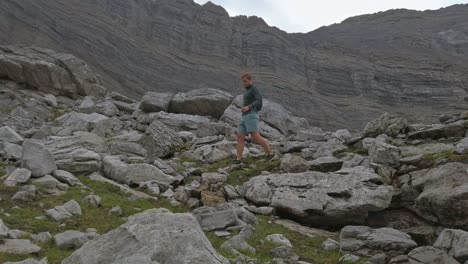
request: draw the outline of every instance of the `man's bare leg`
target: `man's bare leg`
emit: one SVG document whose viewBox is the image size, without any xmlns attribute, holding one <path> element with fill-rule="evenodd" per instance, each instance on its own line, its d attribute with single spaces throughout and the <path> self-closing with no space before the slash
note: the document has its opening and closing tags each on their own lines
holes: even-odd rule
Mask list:
<svg viewBox="0 0 468 264">
<path fill-rule="evenodd" d="M 238 133 L 240 134 L 237 135 L 237 160 L 241 161 L 243 157 L 243 153 L 245 144 L 245 134 Z"/>
<path fill-rule="evenodd" d="M 257 143 L 263 147 L 267 154 L 272 154 L 272 150 L 268 142 L 257 132 L 252 132 L 251 135 L 252 137 L 255 141 Z"/>
</svg>

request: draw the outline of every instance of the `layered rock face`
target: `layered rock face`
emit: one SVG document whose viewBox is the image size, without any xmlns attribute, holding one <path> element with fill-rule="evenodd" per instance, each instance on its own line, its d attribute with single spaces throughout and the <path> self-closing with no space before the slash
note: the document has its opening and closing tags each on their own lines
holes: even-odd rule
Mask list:
<svg viewBox="0 0 468 264">
<path fill-rule="evenodd" d="M 360 130 L 371 118 L 386 110 L 405 114 L 410 120 L 431 121 L 440 113 L 450 112 L 460 107 L 468 81 L 466 75 L 468 42 L 466 4 L 435 11 L 422 12 L 398 10 L 353 18 L 334 26 L 322 28 L 308 34 L 289 34 L 266 24 L 261 18 L 243 16 L 230 18 L 225 10 L 211 3 L 201 6 L 190 0 L 99 1 L 89 0 L 54 1 L 40 0 L 6 0 L 0 2 L 0 44 L 25 44 L 52 48 L 74 54 L 84 59 L 103 77 L 107 88 L 137 98 L 147 91 L 164 92 L 178 92 L 208 87 L 224 90 L 234 94 L 243 92 L 238 79 L 239 72 L 247 70 L 254 72 L 266 98 L 280 103 L 297 115 L 306 117 L 314 124 L 326 128 L 349 127 Z"/>
</svg>

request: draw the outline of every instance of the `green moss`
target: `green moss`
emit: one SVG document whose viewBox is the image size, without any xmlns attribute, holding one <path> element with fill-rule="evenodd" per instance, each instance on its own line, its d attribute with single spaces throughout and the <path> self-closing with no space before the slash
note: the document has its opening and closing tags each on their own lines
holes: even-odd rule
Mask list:
<svg viewBox="0 0 468 264">
<path fill-rule="evenodd" d="M 261 263 L 266 263 L 272 260 L 271 253 L 270 253 L 272 249 L 279 246 L 265 240 L 266 237 L 271 234 L 283 234 L 286 238 L 290 240 L 293 245 L 294 252 L 299 255 L 301 260 L 313 263 L 322 264 L 338 263 L 338 261 L 341 256 L 340 251 L 326 251 L 321 249 L 321 244 L 327 239 L 323 237 L 309 237 L 297 232 L 288 229 L 280 225 L 273 223 L 269 223 L 270 218 L 265 216 L 258 216 L 259 223 L 254 234 L 247 241 L 248 243 L 256 248 L 256 254 L 244 252 L 247 256 L 256 259 Z M 221 248 L 221 245 L 229 238 L 222 238 L 215 236 L 213 232 L 207 233 L 207 235 L 213 245 L 218 251 L 221 254 L 227 258 L 236 258 L 231 253 Z"/>
<path fill-rule="evenodd" d="M 38 197 L 35 201 L 28 203 L 15 203 L 9 199 L 17 190 L 17 188 L 9 188 L 0 183 L 0 188 L 1 206 L 9 216 L 2 216 L 2 219 L 10 229 L 18 229 L 32 233 L 38 233 L 48 231 L 54 235 L 71 229 L 75 230 L 84 231 L 88 228 L 96 228 L 101 235 L 119 226 L 125 222 L 125 218 L 119 217 L 108 213 L 111 208 L 115 206 L 120 206 L 123 212 L 125 217 L 153 208 L 166 208 L 174 212 L 185 212 L 188 210 L 184 207 L 173 207 L 168 200 L 161 198 L 156 201 L 145 199 L 129 200 L 128 195 L 122 192 L 116 187 L 106 183 L 94 181 L 86 177 L 78 177 L 84 184 L 93 191 L 79 187 L 71 187 L 64 195 L 54 196 L 50 195 Z M 56 222 L 49 219 L 39 220 L 34 217 L 45 215 L 45 210 L 62 204 L 72 199 L 81 204 L 83 214 L 79 217 L 75 217 Z M 56 248 L 54 244 L 51 242 L 41 246 L 42 249 L 37 258 L 47 257 L 50 263 L 59 263 L 73 252 L 69 250 L 63 250 Z M 84 196 L 94 193 L 102 198 L 102 206 L 98 208 L 94 208 L 81 203 Z M 8 261 L 18 261 L 34 256 L 19 256 L 4 254 L 0 254 L 0 263 Z"/>
<path fill-rule="evenodd" d="M 424 155 L 424 159 L 434 161 L 445 159 L 451 162 L 458 162 L 467 163 L 468 161 L 468 155 L 461 155 L 454 153 L 450 150 L 447 151 L 446 151 L 435 153 L 426 154 Z"/>
</svg>

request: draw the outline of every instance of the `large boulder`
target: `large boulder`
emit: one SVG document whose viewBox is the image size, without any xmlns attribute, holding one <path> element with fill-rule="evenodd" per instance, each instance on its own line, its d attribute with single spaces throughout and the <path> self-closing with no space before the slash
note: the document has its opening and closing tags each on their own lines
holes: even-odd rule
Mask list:
<svg viewBox="0 0 468 264">
<path fill-rule="evenodd" d="M 397 136 L 401 132 L 403 132 L 407 125 L 407 120 L 404 118 L 396 115 L 385 113 L 384 114 L 373 120 L 368 123 L 362 133 L 364 137 L 376 137 L 382 134 L 386 134 L 389 136 Z"/>
<path fill-rule="evenodd" d="M 56 161 L 58 168 L 76 174 L 88 174 L 98 170 L 101 168 L 101 155 L 108 154 L 109 150 L 104 139 L 93 133 L 83 132 L 79 131 L 70 136 L 59 137 L 57 136 L 50 137 L 46 144 L 47 148 L 51 151 Z"/>
<path fill-rule="evenodd" d="M 176 132 L 159 121 L 155 120 L 148 127 L 145 134 L 138 143 L 139 143 L 145 148 L 147 152 L 148 158 L 155 159 L 160 157 L 164 157 L 172 154 L 178 150 L 183 146 L 183 141 L 180 137 Z"/>
<path fill-rule="evenodd" d="M 0 253 L 4 253 L 8 254 L 17 255 L 36 254 L 40 252 L 41 248 L 35 244 L 31 243 L 31 241 L 27 239 L 4 239 L 0 245 Z"/>
<path fill-rule="evenodd" d="M 96 113 L 87 114 L 83 113 L 71 112 L 61 116 L 55 121 L 55 125 L 60 128 L 53 132 L 56 136 L 65 136 L 72 135 L 76 131 L 82 131 L 87 132 L 100 133 L 104 127 L 109 126 L 109 119 L 107 116 Z"/>
<path fill-rule="evenodd" d="M 178 264 L 193 263 L 216 264 L 227 264 L 230 262 L 217 253 L 210 243 L 203 232 L 194 216 L 190 214 L 175 214 L 163 209 L 152 209 L 130 217 L 128 222 L 113 230 L 85 244 L 62 262 L 62 264 L 80 264 L 143 263 L 165 263 Z"/>
<path fill-rule="evenodd" d="M 465 263 L 465 261 L 468 261 L 468 232 L 461 230 L 450 229 L 446 229 L 442 231 L 437 240 L 434 244 L 434 247 L 440 248 L 448 252 L 448 255 L 454 258 L 461 263 Z"/>
<path fill-rule="evenodd" d="M 134 184 L 138 185 L 144 182 L 153 181 L 166 188 L 176 182 L 176 178 L 163 172 L 158 168 L 152 165 L 148 164 L 127 164 L 121 160 L 119 156 L 108 156 L 103 159 L 103 163 L 102 165 L 105 176 L 110 179 L 114 180 L 118 182 L 130 185 Z"/>
<path fill-rule="evenodd" d="M 417 214 L 429 221 L 449 226 L 464 226 L 468 225 L 468 210 L 465 209 L 468 202 L 468 172 L 467 174 L 468 165 L 460 163 L 450 163 L 428 170 L 411 173 L 411 181 L 402 187 L 408 189 L 412 192 L 416 192 L 416 198 L 412 207 Z"/>
<path fill-rule="evenodd" d="M 409 133 L 408 136 L 409 139 L 435 139 L 455 137 L 456 138 L 461 138 L 465 136 L 466 129 L 463 125 L 457 124 L 451 124 L 445 125 L 437 124 L 429 128 L 425 128 Z"/>
<path fill-rule="evenodd" d="M 31 171 L 30 171 L 27 169 L 17 168 L 6 178 L 4 182 L 5 186 L 12 187 L 13 187 L 19 184 L 23 184 L 27 182 L 30 179 L 31 175 Z"/>
<path fill-rule="evenodd" d="M 0 141 L 0 157 L 4 159 L 13 160 L 21 160 L 23 153 L 22 147 L 19 145 L 7 142 L 4 142 Z"/>
<path fill-rule="evenodd" d="M 51 173 L 56 170 L 57 170 L 57 166 L 53 156 L 50 151 L 46 148 L 42 142 L 35 140 L 31 140 L 29 139 L 24 141 L 22 145 L 23 153 L 23 157 L 21 161 L 21 166 L 31 171 L 33 177 L 40 177 Z"/>
<path fill-rule="evenodd" d="M 342 252 L 350 253 L 362 256 L 369 257 L 381 253 L 385 253 L 390 257 L 406 254 L 413 248 L 417 247 L 417 243 L 411 239 L 411 236 L 395 229 L 389 228 L 383 228 L 375 229 L 365 226 L 345 226 L 340 233 L 340 248 Z"/>
<path fill-rule="evenodd" d="M 172 99 L 169 106 L 169 112 L 176 113 L 182 113 L 195 115 L 208 116 L 218 119 L 220 118 L 225 110 L 229 105 L 233 99 L 232 95 L 226 92 L 215 89 L 209 88 L 198 89 L 192 90 L 186 93 L 177 93 Z"/>
<path fill-rule="evenodd" d="M 296 173 L 301 172 L 307 171 L 308 169 L 308 165 L 306 160 L 299 156 L 288 153 L 282 157 L 281 162 L 280 168 L 286 172 Z"/>
<path fill-rule="evenodd" d="M 267 205 L 273 207 L 282 214 L 308 224 L 337 226 L 349 224 L 364 223 L 370 211 L 381 211 L 388 207 L 391 201 L 393 188 L 389 186 L 384 186 L 381 177 L 368 168 L 360 167 L 355 167 L 332 173 L 323 173 L 314 171 L 292 174 L 275 174 L 255 177 L 244 184 L 245 192 L 245 198 L 257 205 Z"/>
<path fill-rule="evenodd" d="M 102 85 L 98 76 L 90 69 L 86 63 L 72 55 L 59 53 L 48 49 L 34 47 L 14 46 L 2 46 L 0 49 L 0 77 L 6 77 L 19 83 L 25 83 L 43 92 L 55 95 L 60 95 L 72 97 L 91 95 L 92 96 L 101 97 L 106 94 L 106 90 Z"/>
<path fill-rule="evenodd" d="M 158 120 L 164 124 L 168 127 L 176 131 L 193 131 L 198 129 L 201 124 L 209 123 L 212 121 L 209 117 L 194 115 L 184 114 L 180 114 L 161 112 L 156 112 L 158 113 L 140 114 L 136 117 L 138 121 L 143 124 L 151 124 L 154 120 Z"/>
<path fill-rule="evenodd" d="M 158 112 L 162 111 L 167 112 L 172 98 L 173 98 L 174 94 L 170 93 L 147 92 L 142 98 L 140 109 L 145 112 Z"/>
<path fill-rule="evenodd" d="M 377 141 L 373 143 L 369 149 L 369 158 L 370 162 L 375 163 L 386 165 L 393 167 L 398 167 L 399 165 L 399 161 L 401 157 L 399 148 L 389 144 Z"/>
</svg>

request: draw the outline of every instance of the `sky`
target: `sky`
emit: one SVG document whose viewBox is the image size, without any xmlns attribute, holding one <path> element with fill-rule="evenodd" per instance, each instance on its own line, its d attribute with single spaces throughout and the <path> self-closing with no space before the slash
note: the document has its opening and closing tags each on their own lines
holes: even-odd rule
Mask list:
<svg viewBox="0 0 468 264">
<path fill-rule="evenodd" d="M 261 17 L 271 26 L 275 26 L 288 32 L 308 32 L 320 27 L 340 22 L 349 17 L 358 15 L 374 13 L 391 9 L 402 8 L 420 10 L 437 9 L 455 4 L 467 4 L 468 0 L 210 0 L 214 3 L 223 6 L 230 15 L 230 16 L 245 15 L 249 16 L 254 15 Z M 207 2 L 207 0 L 195 0 L 196 3 L 202 4 Z"/>
</svg>

